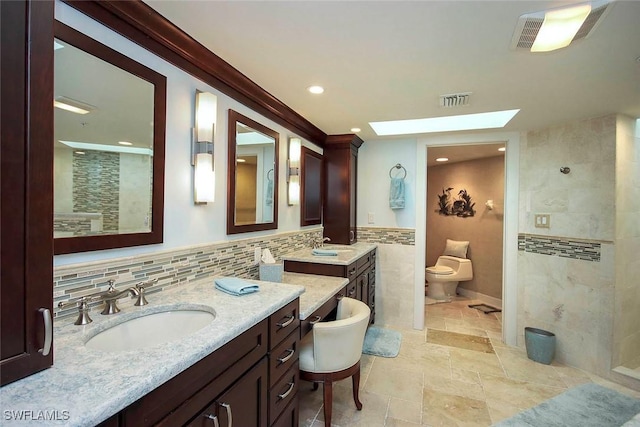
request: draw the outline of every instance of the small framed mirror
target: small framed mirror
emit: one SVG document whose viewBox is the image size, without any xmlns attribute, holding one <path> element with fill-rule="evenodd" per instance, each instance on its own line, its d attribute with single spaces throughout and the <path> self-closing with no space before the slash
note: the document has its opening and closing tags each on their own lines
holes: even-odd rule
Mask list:
<svg viewBox="0 0 640 427">
<path fill-rule="evenodd" d="M 54 50 L 54 253 L 61 254 L 160 243 L 163 239 L 164 162 L 166 98 L 166 77 L 152 70 L 62 23 L 55 21 Z"/>
<path fill-rule="evenodd" d="M 234 234 L 246 232 L 277 229 L 278 207 L 278 164 L 279 134 L 275 131 L 250 119 L 233 110 L 229 110 L 228 138 L 227 221 L 227 234 Z"/>
<path fill-rule="evenodd" d="M 316 225 L 322 223 L 323 193 L 323 156 L 315 151 L 303 146 L 301 149 L 301 201 L 301 226 Z"/>
</svg>

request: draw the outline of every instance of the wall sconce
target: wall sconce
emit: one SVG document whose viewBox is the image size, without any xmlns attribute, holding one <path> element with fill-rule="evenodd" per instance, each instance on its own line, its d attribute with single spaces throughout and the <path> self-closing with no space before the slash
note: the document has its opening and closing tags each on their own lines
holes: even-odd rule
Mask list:
<svg viewBox="0 0 640 427">
<path fill-rule="evenodd" d="M 300 204 L 300 170 L 301 148 L 301 142 L 300 138 L 289 138 L 288 154 L 289 156 L 287 163 L 288 202 L 288 205 L 292 206 Z"/>
<path fill-rule="evenodd" d="M 215 192 L 215 177 L 213 157 L 213 140 L 217 104 L 217 100 L 216 96 L 208 92 L 196 91 L 195 120 L 195 127 L 192 138 L 192 145 L 191 149 L 192 159 L 192 164 L 194 167 L 194 200 L 195 204 L 205 204 L 208 202 L 214 202 Z"/>
</svg>

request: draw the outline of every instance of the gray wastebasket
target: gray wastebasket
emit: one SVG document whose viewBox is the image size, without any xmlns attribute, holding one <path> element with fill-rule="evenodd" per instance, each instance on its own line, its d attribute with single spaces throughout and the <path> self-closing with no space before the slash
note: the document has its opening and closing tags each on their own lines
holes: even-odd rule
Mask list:
<svg viewBox="0 0 640 427">
<path fill-rule="evenodd" d="M 556 335 L 550 332 L 540 329 L 529 327 L 525 327 L 525 344 L 528 358 L 537 362 L 549 365 L 553 360 L 556 344 Z"/>
</svg>

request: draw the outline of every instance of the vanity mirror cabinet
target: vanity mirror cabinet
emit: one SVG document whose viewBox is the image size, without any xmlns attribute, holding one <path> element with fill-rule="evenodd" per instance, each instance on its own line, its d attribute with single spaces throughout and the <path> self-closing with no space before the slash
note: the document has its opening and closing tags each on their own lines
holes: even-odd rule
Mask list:
<svg viewBox="0 0 640 427">
<path fill-rule="evenodd" d="M 322 223 L 323 194 L 324 164 L 322 154 L 316 152 L 304 146 L 301 149 L 301 161 L 300 165 L 301 173 L 300 187 L 301 195 L 301 202 L 300 207 L 301 217 L 300 226 L 317 225 Z"/>
<path fill-rule="evenodd" d="M 363 142 L 357 135 L 350 134 L 342 135 L 328 135 L 325 143 L 324 150 L 325 174 L 326 180 L 324 194 L 323 216 L 324 236 L 330 238 L 332 244 L 352 244 L 357 242 L 356 215 L 357 169 L 357 162 L 358 150 Z"/>
<path fill-rule="evenodd" d="M 278 173 L 279 133 L 233 110 L 229 110 L 228 119 L 228 167 L 227 190 L 227 234 L 234 234 L 253 231 L 277 229 L 278 223 Z"/>
</svg>

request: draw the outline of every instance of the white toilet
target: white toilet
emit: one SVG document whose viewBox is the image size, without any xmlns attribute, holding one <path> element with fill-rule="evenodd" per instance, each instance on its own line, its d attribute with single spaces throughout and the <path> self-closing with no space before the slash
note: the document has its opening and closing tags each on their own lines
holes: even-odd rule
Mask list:
<svg viewBox="0 0 640 427">
<path fill-rule="evenodd" d="M 459 282 L 473 279 L 473 273 L 471 260 L 447 255 L 443 255 L 438 258 L 435 266 L 426 267 L 426 279 L 428 283 L 427 296 L 434 299 L 443 300 L 447 300 L 456 296 L 456 289 Z"/>
</svg>

